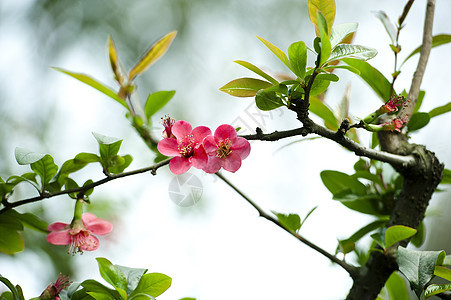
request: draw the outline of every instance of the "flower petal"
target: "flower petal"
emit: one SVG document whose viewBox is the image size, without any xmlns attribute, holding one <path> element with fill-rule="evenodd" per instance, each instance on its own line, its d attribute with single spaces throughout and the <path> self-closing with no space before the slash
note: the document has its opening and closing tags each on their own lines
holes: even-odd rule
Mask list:
<svg viewBox="0 0 451 300">
<path fill-rule="evenodd" d="M 223 161 L 224 160 L 215 156 L 209 156 L 207 165 L 206 166 L 206 167 L 202 169 L 207 173 L 215 173 L 219 171 L 222 165 Z"/>
<path fill-rule="evenodd" d="M 241 158 L 242 159 L 243 159 L 247 158 L 249 154 L 251 149 L 250 144 L 246 139 L 241 137 L 237 137 L 231 148 L 233 152 L 237 153 Z"/>
<path fill-rule="evenodd" d="M 216 154 L 217 147 L 215 138 L 212 136 L 208 136 L 204 139 L 203 144 L 203 146 L 206 153 L 210 155 Z"/>
<path fill-rule="evenodd" d="M 47 230 L 52 231 L 58 231 L 66 229 L 66 227 L 70 224 L 59 222 L 55 222 L 49 225 L 48 224 Z"/>
<path fill-rule="evenodd" d="M 191 160 L 192 166 L 198 169 L 202 169 L 206 166 L 208 161 L 208 157 L 202 145 L 200 147 L 196 148 L 195 148 L 193 156 L 192 155 Z"/>
<path fill-rule="evenodd" d="M 158 143 L 157 148 L 160 153 L 167 156 L 180 156 L 180 153 L 179 153 L 177 140 L 173 138 L 165 138 Z"/>
<path fill-rule="evenodd" d="M 241 159 L 238 153 L 232 152 L 225 160 L 224 158 L 223 166 L 221 167 L 225 168 L 223 169 L 231 172 L 236 172 L 241 166 Z"/>
<path fill-rule="evenodd" d="M 230 125 L 226 124 L 222 124 L 224 125 L 220 125 L 215 131 L 214 136 L 217 138 L 223 139 L 224 140 L 228 138 L 232 143 L 233 143 L 235 139 L 237 136 L 236 130 Z"/>
<path fill-rule="evenodd" d="M 205 137 L 210 136 L 212 133 L 210 129 L 208 127 L 204 126 L 199 126 L 195 128 L 194 128 L 192 132 L 193 136 L 194 136 L 194 140 L 196 144 L 198 143 L 202 143 Z"/>
<path fill-rule="evenodd" d="M 85 237 L 83 243 L 79 246 L 80 250 L 89 251 L 93 251 L 98 249 L 99 245 L 99 241 L 96 236 L 91 235 L 89 235 Z"/>
<path fill-rule="evenodd" d="M 46 239 L 47 241 L 48 242 L 54 245 L 67 245 L 71 244 L 71 237 L 68 232 L 68 230 L 63 230 L 65 231 L 53 231 L 48 234 Z"/>
<path fill-rule="evenodd" d="M 174 157 L 169 163 L 169 169 L 170 169 L 172 173 L 177 174 L 177 175 L 182 174 L 186 172 L 190 169 L 191 165 L 191 161 L 189 159 L 182 157 Z"/>
<path fill-rule="evenodd" d="M 113 225 L 109 222 L 103 219 L 97 218 L 94 214 L 95 218 L 95 219 L 90 220 L 89 222 L 85 222 L 83 218 L 83 216 L 87 214 L 86 212 L 82 217 L 83 221 L 87 230 L 95 234 L 99 235 L 103 235 L 107 234 L 111 232 L 113 228 Z"/>
<path fill-rule="evenodd" d="M 178 140 L 179 140 L 188 135 L 191 134 L 192 128 L 191 124 L 185 121 L 181 120 L 177 121 L 176 121 L 172 127 L 172 132 L 177 139 Z"/>
</svg>

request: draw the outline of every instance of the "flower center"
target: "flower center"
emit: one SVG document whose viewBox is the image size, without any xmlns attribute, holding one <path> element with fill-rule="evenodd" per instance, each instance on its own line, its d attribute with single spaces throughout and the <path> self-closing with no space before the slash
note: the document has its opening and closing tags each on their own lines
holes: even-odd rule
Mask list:
<svg viewBox="0 0 451 300">
<path fill-rule="evenodd" d="M 180 154 L 184 157 L 189 157 L 193 155 L 195 146 L 196 146 L 194 138 L 195 137 L 191 134 L 189 134 L 181 139 L 178 144 L 178 150 Z"/>
<path fill-rule="evenodd" d="M 174 125 L 175 121 L 175 120 L 170 117 L 168 116 L 170 115 L 167 115 L 163 118 L 162 116 L 162 122 L 164 129 L 163 133 L 163 137 L 168 138 L 175 138 L 175 137 L 172 133 L 172 126 Z"/>
<path fill-rule="evenodd" d="M 221 158 L 227 158 L 232 152 L 231 148 L 232 144 L 232 142 L 227 138 L 224 140 L 222 140 L 217 144 L 216 157 Z"/>
<path fill-rule="evenodd" d="M 73 233 L 69 232 L 70 235 L 71 233 L 71 242 L 70 247 L 68 252 L 71 253 L 75 254 L 78 252 L 83 253 L 83 249 L 94 247 L 96 243 L 95 241 L 89 238 L 90 236 L 90 232 L 86 230 L 81 230 L 77 233 Z"/>
</svg>

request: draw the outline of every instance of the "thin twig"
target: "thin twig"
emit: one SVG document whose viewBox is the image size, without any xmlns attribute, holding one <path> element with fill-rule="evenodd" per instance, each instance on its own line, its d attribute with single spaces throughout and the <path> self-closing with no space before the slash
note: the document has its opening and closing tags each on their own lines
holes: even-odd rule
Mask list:
<svg viewBox="0 0 451 300">
<path fill-rule="evenodd" d="M 390 163 L 390 164 L 402 167 L 407 167 L 413 165 L 416 159 L 412 156 L 404 156 L 364 147 L 350 139 L 326 128 L 319 125 L 310 120 L 309 123 L 310 130 L 304 127 L 285 131 L 277 131 L 266 134 L 259 129 L 257 130 L 257 134 L 251 135 L 246 135 L 240 136 L 249 140 L 275 141 L 281 139 L 300 135 L 304 136 L 308 133 L 314 133 L 334 141 L 341 145 L 349 150 L 353 151 L 356 155 L 378 160 L 384 162 Z"/>
<path fill-rule="evenodd" d="M 260 216 L 272 222 L 276 225 L 284 230 L 309 247 L 318 252 L 340 266 L 349 273 L 352 278 L 356 275 L 356 268 L 339 259 L 325 250 L 313 243 L 303 237 L 296 232 L 291 231 L 285 227 L 274 217 L 268 214 L 251 199 L 238 188 L 222 175 L 221 173 L 217 172 L 216 175 L 218 177 L 225 183 L 231 187 L 234 190 L 244 199 L 252 206 L 258 211 Z"/>
<path fill-rule="evenodd" d="M 416 70 L 413 76 L 411 85 L 408 96 L 409 102 L 407 106 L 403 107 L 401 112 L 402 116 L 407 116 L 407 122 L 411 117 L 416 104 L 420 89 L 420 88 L 427 64 L 429 56 L 432 46 L 432 33 L 434 16 L 435 6 L 435 0 L 428 0 L 427 4 L 424 27 L 423 36 L 423 42 L 421 47 L 420 56 Z"/>
<path fill-rule="evenodd" d="M 138 174 L 148 172 L 150 171 L 152 175 L 156 175 L 156 170 L 165 165 L 169 164 L 170 158 L 169 158 L 151 166 L 127 172 L 116 174 L 110 175 L 98 181 L 92 183 L 88 185 L 77 188 L 69 189 L 56 192 L 52 193 L 44 193 L 39 196 L 18 201 L 12 202 L 1 202 L 5 206 L 0 210 L 0 214 L 10 209 L 23 205 L 40 201 L 46 199 L 62 195 L 70 194 L 75 193 L 84 193 L 89 190 L 103 184 L 113 180 Z"/>
</svg>

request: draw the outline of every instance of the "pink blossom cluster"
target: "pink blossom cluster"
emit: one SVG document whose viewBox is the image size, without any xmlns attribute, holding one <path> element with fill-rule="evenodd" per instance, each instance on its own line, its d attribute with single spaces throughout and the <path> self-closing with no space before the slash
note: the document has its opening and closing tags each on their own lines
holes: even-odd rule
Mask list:
<svg viewBox="0 0 451 300">
<path fill-rule="evenodd" d="M 230 125 L 226 124 L 220 125 L 215 131 L 213 135 L 211 130 L 205 126 L 199 126 L 193 129 L 190 123 L 180 120 L 175 122 L 168 117 L 163 120 L 164 131 L 163 132 L 164 139 L 159 142 L 157 147 L 161 154 L 174 158 L 169 163 L 170 170 L 175 174 L 182 174 L 188 171 L 192 167 L 201 169 L 207 173 L 215 173 L 222 169 L 232 172 L 236 172 L 241 166 L 242 160 L 246 158 L 250 152 L 250 144 L 246 139 L 237 136 L 236 130 Z"/>
</svg>

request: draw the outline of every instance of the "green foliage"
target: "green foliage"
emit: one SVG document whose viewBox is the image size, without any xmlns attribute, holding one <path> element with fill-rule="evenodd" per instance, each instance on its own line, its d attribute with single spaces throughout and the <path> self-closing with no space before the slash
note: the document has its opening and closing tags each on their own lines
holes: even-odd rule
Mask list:
<svg viewBox="0 0 451 300">
<path fill-rule="evenodd" d="M 451 42 L 451 35 L 449 34 L 440 34 L 432 37 L 432 47 L 435 47 L 446 44 Z M 408 60 L 413 56 L 418 53 L 420 53 L 421 49 L 422 46 L 420 46 L 418 47 L 408 55 L 401 65 L 401 66 Z"/>
<path fill-rule="evenodd" d="M 272 86 L 272 84 L 266 81 L 261 80 L 252 78 L 240 78 L 231 81 L 219 89 L 229 94 L 236 97 L 252 97 L 256 95 L 258 91 L 265 89 Z"/>
<path fill-rule="evenodd" d="M 391 40 L 391 43 L 393 44 L 397 43 L 396 42 L 397 31 L 394 25 L 392 24 L 387 15 L 384 11 L 379 11 L 375 12 L 376 17 L 382 22 Z"/>
<path fill-rule="evenodd" d="M 341 44 L 335 47 L 332 51 L 327 61 L 328 62 L 345 58 L 354 58 L 362 60 L 367 60 L 372 58 L 377 55 L 377 50 L 371 48 L 358 45 Z"/>
<path fill-rule="evenodd" d="M 290 64 L 292 68 L 294 74 L 296 74 L 299 78 L 303 79 L 305 77 L 307 58 L 307 49 L 305 44 L 303 41 L 299 41 L 291 44 L 288 49 L 288 55 Z"/>
<path fill-rule="evenodd" d="M 331 109 L 323 102 L 317 97 L 312 97 L 311 96 L 310 101 L 309 111 L 313 113 L 319 117 L 324 120 L 324 123 L 326 127 L 330 129 L 335 131 L 338 130 L 339 126 L 338 121 L 335 116 Z"/>
<path fill-rule="evenodd" d="M 152 116 L 167 104 L 175 94 L 174 90 L 170 91 L 160 91 L 150 94 L 148 97 L 144 107 L 146 117 L 148 121 L 150 120 L 151 116 Z"/>
<path fill-rule="evenodd" d="M 104 169 L 109 173 L 113 174 L 122 173 L 126 167 L 128 167 L 132 161 L 132 157 L 130 155 L 120 156 L 118 154 L 122 141 L 122 140 L 116 138 L 110 137 L 105 136 L 97 133 L 92 133 L 98 142 L 99 146 L 99 151 L 100 155 L 101 163 Z"/>
<path fill-rule="evenodd" d="M 334 22 L 335 16 L 335 0 L 308 0 L 308 9 L 310 20 L 314 24 L 317 36 L 320 36 L 320 27 L 318 19 L 318 13 L 322 14 L 327 25 L 326 29 L 330 36 L 331 29 Z"/>
<path fill-rule="evenodd" d="M 391 84 L 385 76 L 379 71 L 368 63 L 364 61 L 354 58 L 345 58 L 341 60 L 348 65 L 355 68 L 360 71 L 360 76 L 373 90 L 381 99 L 384 102 L 390 98 Z"/>
<path fill-rule="evenodd" d="M 18 285 L 14 286 L 9 280 L 1 275 L 0 276 L 0 282 L 1 282 L 6 285 L 11 292 L 5 292 L 0 295 L 1 298 L 2 296 L 2 300 L 3 300 L 3 297 L 8 300 L 25 300 L 21 287 Z"/>
<path fill-rule="evenodd" d="M 346 38 L 356 31 L 358 27 L 358 23 L 346 23 L 342 24 L 336 25 L 332 27 L 332 31 L 330 37 L 331 48 L 334 49 L 339 44 Z"/>
<path fill-rule="evenodd" d="M 261 110 L 266 111 L 272 110 L 285 105 L 281 97 L 276 91 L 269 89 L 264 89 L 266 90 L 261 90 L 256 93 L 255 99 L 257 107 Z"/>
<path fill-rule="evenodd" d="M 27 149 L 17 147 L 15 150 L 15 157 L 17 162 L 21 165 L 26 165 L 31 164 L 40 160 L 45 156 L 45 154 L 37 153 Z"/>
<path fill-rule="evenodd" d="M 383 243 L 384 244 L 380 244 L 381 247 L 385 249 L 390 247 L 396 243 L 411 237 L 415 234 L 416 234 L 417 230 L 406 226 L 400 225 L 393 225 L 395 226 L 388 227 L 385 232 Z"/>
<path fill-rule="evenodd" d="M 288 215 L 280 213 L 273 212 L 277 217 L 280 223 L 286 228 L 290 231 L 295 232 L 297 232 L 301 227 L 301 220 L 298 214 L 288 214 Z"/>
<path fill-rule="evenodd" d="M 432 118 L 443 114 L 451 111 L 451 102 L 448 103 L 442 106 L 437 107 L 428 112 L 430 118 Z"/>
<path fill-rule="evenodd" d="M 424 127 L 429 123 L 430 119 L 430 117 L 428 113 L 422 112 L 417 112 L 412 115 L 410 120 L 408 124 L 407 125 L 409 132 L 412 132 L 420 129 Z"/>
<path fill-rule="evenodd" d="M 390 276 L 386 283 L 384 288 L 387 292 L 389 298 L 382 298 L 385 300 L 409 300 L 410 298 L 405 281 L 398 271 L 394 271 Z M 379 297 L 381 296 L 380 294 Z"/>
<path fill-rule="evenodd" d="M 257 37 L 260 41 L 272 51 L 288 68 L 293 71 L 292 69 L 289 61 L 288 58 L 284 52 L 274 45 L 268 41 L 260 37 Z"/>
<path fill-rule="evenodd" d="M 398 248 L 397 260 L 399 267 L 399 269 L 409 281 L 413 290 L 420 299 L 426 286 L 433 278 L 436 265 L 441 265 L 445 256 L 445 251 L 421 251 L 411 250 L 401 247 Z"/>
<path fill-rule="evenodd" d="M 131 82 L 134 78 L 138 75 L 142 73 L 149 67 L 165 54 L 171 44 L 177 33 L 176 31 L 172 31 L 163 37 L 152 46 L 144 56 L 130 71 L 128 77 Z"/>
<path fill-rule="evenodd" d="M 92 87 L 96 89 L 111 98 L 123 106 L 128 109 L 128 107 L 125 101 L 118 96 L 112 89 L 106 86 L 95 79 L 87 75 L 79 73 L 77 73 L 69 71 L 59 68 L 53 68 L 58 71 L 66 74 Z"/>
<path fill-rule="evenodd" d="M 274 85 L 278 85 L 279 83 L 278 81 L 268 74 L 263 71 L 259 68 L 252 64 L 251 63 L 239 60 L 234 61 L 234 62 L 246 68 L 259 75 L 265 79 L 270 82 Z"/>
<path fill-rule="evenodd" d="M 323 14 L 319 11 L 317 13 L 317 25 L 320 33 L 321 43 L 319 65 L 322 66 L 328 59 L 331 53 L 332 47 L 331 49 L 331 44 L 329 38 L 329 34 L 330 30 L 328 29 L 328 25 L 326 20 Z"/>
<path fill-rule="evenodd" d="M 448 169 L 444 169 L 442 175 L 442 179 L 441 184 L 451 184 L 451 170 Z"/>
<path fill-rule="evenodd" d="M 169 288 L 171 284 L 171 278 L 166 275 L 159 273 L 152 273 L 146 274 L 148 269 L 132 268 L 117 265 L 113 265 L 110 261 L 104 258 L 96 258 L 102 278 L 111 285 L 114 289 L 109 288 L 94 280 L 90 279 L 83 281 L 80 285 L 73 284 L 68 291 L 69 298 L 73 300 L 84 299 L 124 299 L 152 299 L 159 296 Z"/>
<path fill-rule="evenodd" d="M 342 252 L 344 254 L 350 253 L 350 252 L 355 250 L 355 244 L 362 238 L 371 232 L 379 228 L 383 227 L 386 223 L 388 219 L 386 218 L 382 218 L 384 219 L 377 220 L 370 223 L 361 228 L 353 234 L 348 238 L 343 240 L 339 240 L 339 243 L 336 251 L 338 252 Z"/>
<path fill-rule="evenodd" d="M 438 294 L 448 291 L 451 291 L 451 284 L 449 283 L 447 284 L 438 285 L 436 284 L 432 284 L 427 287 L 424 293 L 424 298 L 426 299 Z"/>
</svg>

